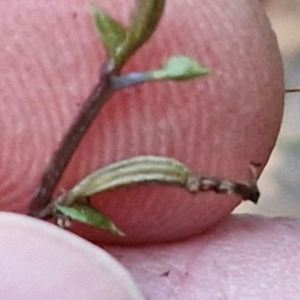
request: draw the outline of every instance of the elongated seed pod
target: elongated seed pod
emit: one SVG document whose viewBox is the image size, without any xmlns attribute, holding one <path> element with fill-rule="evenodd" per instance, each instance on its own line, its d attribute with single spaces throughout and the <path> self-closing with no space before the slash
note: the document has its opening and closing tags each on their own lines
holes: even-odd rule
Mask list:
<svg viewBox="0 0 300 300">
<path fill-rule="evenodd" d="M 68 192 L 69 197 L 73 199 L 78 199 L 90 196 L 97 193 L 107 190 L 115 189 L 119 187 L 140 183 L 151 182 L 156 182 L 181 185 L 185 187 L 188 180 L 192 173 L 186 166 L 175 159 L 157 156 L 139 156 L 132 158 L 126 159 L 109 165 L 94 172 L 87 176 Z"/>
</svg>

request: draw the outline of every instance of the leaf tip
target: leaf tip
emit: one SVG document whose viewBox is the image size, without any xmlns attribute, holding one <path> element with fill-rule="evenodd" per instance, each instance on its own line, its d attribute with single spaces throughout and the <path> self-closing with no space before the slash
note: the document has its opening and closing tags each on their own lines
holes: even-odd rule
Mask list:
<svg viewBox="0 0 300 300">
<path fill-rule="evenodd" d="M 78 221 L 89 225 L 94 226 L 107 231 L 113 234 L 120 236 L 126 235 L 119 229 L 115 225 L 108 217 L 101 212 L 89 205 L 83 204 L 74 204 L 71 206 L 67 206 L 56 204 L 55 207 L 59 212 L 65 216 L 70 218 L 72 220 Z"/>
<path fill-rule="evenodd" d="M 150 80 L 175 80 L 179 81 L 193 79 L 193 78 L 205 76 L 212 73 L 212 70 L 195 60 L 189 57 L 181 55 L 176 55 L 170 57 L 167 61 L 162 67 L 161 69 L 150 72 L 148 76 Z"/>
<path fill-rule="evenodd" d="M 102 9 L 95 4 L 90 2 L 90 10 L 93 20 L 94 24 L 99 36 L 103 43 L 107 53 L 110 58 L 114 58 L 117 49 L 124 40 L 126 36 L 126 31 L 118 21 L 117 21 L 111 16 Z"/>
<path fill-rule="evenodd" d="M 112 223 L 111 225 L 110 232 L 115 235 L 123 237 L 125 236 L 125 233 L 120 230 L 120 229 L 115 226 L 116 225 Z"/>
</svg>

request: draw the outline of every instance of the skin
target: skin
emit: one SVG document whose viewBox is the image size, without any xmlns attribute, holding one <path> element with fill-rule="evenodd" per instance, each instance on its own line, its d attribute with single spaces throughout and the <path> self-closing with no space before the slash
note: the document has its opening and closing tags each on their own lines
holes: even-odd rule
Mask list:
<svg viewBox="0 0 300 300">
<path fill-rule="evenodd" d="M 277 137 L 282 115 L 283 86 L 281 61 L 274 36 L 258 1 L 243 0 L 230 2 L 222 0 L 185 2 L 174 0 L 168 6 L 160 28 L 152 40 L 126 66 L 127 71 L 159 66 L 172 53 L 186 54 L 200 60 L 215 70 L 215 74 L 202 80 L 183 83 L 161 83 L 144 85 L 116 94 L 106 106 L 85 137 L 60 183 L 59 189 L 70 187 L 81 177 L 98 167 L 119 159 L 139 154 L 160 154 L 178 158 L 197 171 L 238 180 L 250 180 L 248 166 L 251 161 L 265 165 Z M 121 240 L 90 228 L 77 225 L 73 230 L 97 243 L 109 242 L 133 244 L 145 242 L 166 242 L 133 248 L 105 247 L 129 269 L 147 299 L 248 299 L 283 299 L 287 294 L 289 299 L 299 299 L 300 293 L 297 278 L 299 267 L 297 260 L 299 245 L 299 221 L 235 216 L 221 222 L 240 201 L 237 197 L 216 195 L 211 193 L 194 196 L 173 187 L 150 187 L 121 189 L 92 199 L 93 203 L 107 213 L 127 235 Z M 2 148 L 0 156 L 1 210 L 24 213 L 45 166 L 60 139 L 97 79 L 97 72 L 105 57 L 89 18 L 85 1 L 35 1 L 15 0 L 8 5 L 5 1 L 0 4 L 1 21 L 0 38 L 4 45 L 0 55 L 1 76 L 0 137 Z M 0 230 L 3 246 L 0 255 L 5 265 L 0 286 L 6 299 L 19 299 L 21 294 L 31 299 L 35 290 L 45 299 L 55 299 L 58 295 L 48 293 L 59 287 L 64 299 L 75 299 L 80 281 L 85 292 L 80 299 L 92 299 L 90 293 L 100 282 L 104 282 L 97 293 L 112 299 L 126 299 L 126 293 L 133 290 L 141 300 L 126 272 L 119 276 L 116 262 L 108 261 L 113 270 L 107 271 L 106 257 L 100 250 L 64 231 L 20 215 L 2 213 Z M 118 18 L 125 19 L 130 7 L 120 6 L 116 12 L 114 1 L 100 2 Z M 18 268 L 25 274 L 39 274 L 42 284 L 30 276 L 19 277 Z M 73 255 L 83 259 L 82 264 L 74 264 Z M 198 235 L 219 222 L 219 226 L 202 235 Z M 18 239 L 12 239 L 14 233 L 20 234 Z M 120 291 L 121 297 L 111 294 Z M 62 257 L 53 256 L 58 251 Z M 113 278 L 105 284 L 105 278 Z"/>
<path fill-rule="evenodd" d="M 220 225 L 203 235 L 180 242 L 174 243 L 130 248 L 116 247 L 105 247 L 120 260 L 130 271 L 146 298 L 153 300 L 168 299 L 176 300 L 187 299 L 191 300 L 222 299 L 264 299 L 268 300 L 291 299 L 299 299 L 300 292 L 299 281 L 300 264 L 299 259 L 300 239 L 299 228 L 300 224 L 299 220 L 279 218 L 269 219 L 257 216 L 242 215 L 238 216 L 231 216 L 224 221 Z"/>
<path fill-rule="evenodd" d="M 59 229 L 53 225 L 20 215 L 1 212 L 0 217 L 0 235 L 1 279 L 0 284 L 1 296 L 8 300 L 25 299 L 82 299 L 101 299 L 132 300 L 149 299 L 153 300 L 168 299 L 176 300 L 237 299 L 287 299 L 296 300 L 300 297 L 299 279 L 300 265 L 299 261 L 300 237 L 300 221 L 291 219 L 271 219 L 246 215 L 229 217 L 218 226 L 203 235 L 177 242 L 135 247 L 105 246 L 104 249 L 108 251 L 129 270 L 139 289 L 133 283 L 127 272 L 120 264 L 101 249 L 68 232 Z"/>
<path fill-rule="evenodd" d="M 1 281 L 0 288 L 2 297 L 8 300 L 17 299 L 41 299 L 45 300 L 56 299 L 92 299 L 99 299 L 99 294 L 103 300 L 117 299 L 124 300 L 137 300 L 144 299 L 126 270 L 113 258 L 101 249 L 72 234 L 69 234 L 50 224 L 27 217 L 10 213 L 0 212 L 0 233 Z"/>
<path fill-rule="evenodd" d="M 171 54 L 185 54 L 201 61 L 215 71 L 211 76 L 187 82 L 149 83 L 117 93 L 110 100 L 98 116 L 77 150 L 58 187 L 58 193 L 72 186 L 85 175 L 97 168 L 120 159 L 143 154 L 165 155 L 179 159 L 196 172 L 242 181 L 250 181 L 250 162 L 261 164 L 258 174 L 267 161 L 276 139 L 282 117 L 283 97 L 282 66 L 276 40 L 259 1 L 244 0 L 232 3 L 222 0 L 215 1 L 213 5 L 206 1 L 191 1 L 187 4 L 178 0 L 168 3 L 161 24 L 152 39 L 127 64 L 124 71 L 158 68 Z M 97 80 L 99 69 L 105 58 L 104 53 L 92 24 L 85 0 L 76 0 L 71 3 L 54 0 L 46 2 L 37 1 L 14 0 L 13 5 L 1 4 L 1 18 L 4 24 L 0 32 L 0 39 L 5 41 L 0 56 L 2 75 L 1 87 L 2 95 L 0 140 L 4 141 L 0 162 L 0 192 L 3 197 L 0 208 L 4 210 L 25 213 L 28 205 L 45 167 L 63 135 Z M 127 234 L 125 238 L 117 238 L 86 226 L 75 225 L 72 230 L 95 242 L 136 243 L 165 241 L 188 237 L 205 231 L 227 216 L 240 202 L 240 197 L 202 193 L 196 196 L 178 188 L 152 185 L 126 188 L 92 197 L 92 203 L 112 218 L 118 227 Z M 114 1 L 101 1 L 101 5 L 119 20 L 124 20 L 130 10 L 130 5 L 121 5 L 116 12 Z M 15 5 L 21 5 L 22 11 L 16 10 Z M 26 177 L 26 184 L 19 183 Z"/>
</svg>

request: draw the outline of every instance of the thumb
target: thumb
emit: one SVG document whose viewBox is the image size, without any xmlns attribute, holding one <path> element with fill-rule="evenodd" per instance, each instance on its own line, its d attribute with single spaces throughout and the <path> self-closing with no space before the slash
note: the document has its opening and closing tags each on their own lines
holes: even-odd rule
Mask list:
<svg viewBox="0 0 300 300">
<path fill-rule="evenodd" d="M 114 259 L 103 250 L 73 235 L 57 228 L 52 225 L 23 216 L 1 212 L 0 217 L 0 252 L 1 280 L 0 284 L 1 296 L 5 300 L 21 299 L 25 300 L 34 299 L 64 299 L 68 300 L 97 299 L 109 300 L 114 299 L 119 300 L 134 299 L 138 300 L 143 298 L 125 269 Z"/>
<path fill-rule="evenodd" d="M 147 84 L 119 92 L 113 96 L 98 116 L 76 152 L 59 185 L 59 189 L 68 189 L 82 177 L 96 168 L 120 159 L 142 154 L 149 154 L 169 156 L 179 159 L 197 172 L 237 180 L 249 180 L 249 162 L 265 165 L 276 140 L 282 116 L 283 82 L 281 61 L 276 41 L 259 1 L 244 0 L 231 2 L 216 0 L 211 3 L 203 0 L 185 2 L 178 0 L 168 1 L 163 19 L 153 39 L 126 65 L 126 71 L 141 69 L 156 68 L 172 54 L 185 54 L 201 61 L 214 70 L 213 74 L 203 79 L 182 83 L 175 82 Z M 0 37 L 5 46 L 0 55 L 0 62 L 2 71 L 0 112 L 2 127 L 0 138 L 3 147 L 0 155 L 1 209 L 25 212 L 42 172 L 65 132 L 97 79 L 99 67 L 104 62 L 104 55 L 92 25 L 85 1 L 29 1 L 13 0 L 10 5 L 2 4 Z M 109 242 L 142 242 L 174 240 L 203 232 L 229 214 L 240 201 L 237 197 L 205 193 L 195 196 L 173 187 L 138 186 L 105 193 L 92 199 L 93 204 L 110 216 L 127 236 L 121 240 L 85 226 L 77 226 L 74 230 L 94 241 Z M 122 1 L 116 10 L 116 1 L 101 1 L 101 5 L 121 20 L 125 19 L 130 7 Z M 14 9 L 22 4 L 22 10 Z"/>
</svg>

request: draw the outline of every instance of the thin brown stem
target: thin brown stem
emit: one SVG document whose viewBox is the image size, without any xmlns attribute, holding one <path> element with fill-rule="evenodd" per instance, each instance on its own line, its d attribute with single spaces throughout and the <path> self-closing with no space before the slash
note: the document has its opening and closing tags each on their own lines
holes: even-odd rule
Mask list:
<svg viewBox="0 0 300 300">
<path fill-rule="evenodd" d="M 257 186 L 257 181 L 256 170 L 251 166 L 252 177 L 249 183 L 227 180 L 229 179 L 224 179 L 213 176 L 195 175 L 195 174 L 189 177 L 187 182 L 186 187 L 189 191 L 194 193 L 201 191 L 213 191 L 219 194 L 233 194 L 238 195 L 244 200 L 249 200 L 256 204 L 260 196 L 260 193 Z"/>
<path fill-rule="evenodd" d="M 41 217 L 40 214 L 50 202 L 52 200 L 52 196 L 57 184 L 60 179 L 65 168 L 69 162 L 80 141 L 88 129 L 97 113 L 106 102 L 106 101 L 113 92 L 113 88 L 111 82 L 111 77 L 112 73 L 107 64 L 102 69 L 100 82 L 95 87 L 88 98 L 84 106 L 64 137 L 48 166 L 42 178 L 30 205 L 29 215 L 36 217 Z"/>
<path fill-rule="evenodd" d="M 288 93 L 300 92 L 300 87 L 292 87 L 291 88 L 287 88 L 286 87 L 285 92 Z"/>
</svg>

